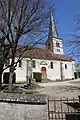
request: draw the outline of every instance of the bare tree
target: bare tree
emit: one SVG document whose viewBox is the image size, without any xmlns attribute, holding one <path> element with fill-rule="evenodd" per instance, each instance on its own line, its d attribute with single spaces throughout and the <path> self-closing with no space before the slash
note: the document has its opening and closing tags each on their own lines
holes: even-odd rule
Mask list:
<svg viewBox="0 0 80 120">
<path fill-rule="evenodd" d="M 4 70 L 4 65 L 7 61 L 8 60 L 8 56 L 10 48 L 8 45 L 8 44 L 5 43 L 5 37 L 1 37 L 3 38 L 0 38 L 0 87 L 1 89 L 2 81 L 2 74 Z"/>
<path fill-rule="evenodd" d="M 73 33 L 71 33 L 67 36 L 68 38 L 68 40 L 64 40 L 64 44 L 67 48 L 67 54 L 70 55 L 78 62 L 80 61 L 80 13 L 78 13 L 76 17 L 75 26 L 74 25 L 75 28 Z"/>
<path fill-rule="evenodd" d="M 71 34 L 70 34 L 68 38 L 68 40 L 64 40 L 64 44 L 66 47 L 67 51 L 67 55 L 69 55 L 73 57 L 73 59 L 75 59 L 78 63 L 80 60 L 80 36 L 79 35 Z"/>
<path fill-rule="evenodd" d="M 46 31 L 48 20 L 48 14 L 49 16 L 48 7 L 46 5 L 44 0 L 0 0 L 0 37 L 4 36 L 6 37 L 5 39 L 7 43 L 8 41 L 9 46 L 10 50 L 9 48 L 10 53 L 11 63 L 8 67 L 10 67 L 10 78 L 9 80 L 12 85 L 12 78 L 14 71 L 15 68 L 20 59 L 22 59 L 22 56 L 25 51 L 32 48 L 32 46 L 36 45 L 39 42 L 35 39 L 39 38 L 41 40 L 43 37 Z M 19 58 L 16 63 L 15 61 L 15 58 L 17 53 L 18 53 L 18 58 Z"/>
</svg>

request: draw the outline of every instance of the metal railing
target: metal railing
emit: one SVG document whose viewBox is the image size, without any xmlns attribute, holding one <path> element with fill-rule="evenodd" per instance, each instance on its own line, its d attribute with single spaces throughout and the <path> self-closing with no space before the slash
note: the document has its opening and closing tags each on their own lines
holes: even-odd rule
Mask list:
<svg viewBox="0 0 80 120">
<path fill-rule="evenodd" d="M 80 112 L 77 110 L 71 107 L 66 104 L 64 104 L 64 102 L 68 103 L 69 102 L 79 102 L 79 100 L 77 99 L 71 98 L 73 99 L 63 98 L 65 99 L 60 98 L 60 99 L 55 98 L 53 99 L 49 99 L 48 102 L 48 120 L 66 120 L 66 114 L 80 114 Z"/>
</svg>

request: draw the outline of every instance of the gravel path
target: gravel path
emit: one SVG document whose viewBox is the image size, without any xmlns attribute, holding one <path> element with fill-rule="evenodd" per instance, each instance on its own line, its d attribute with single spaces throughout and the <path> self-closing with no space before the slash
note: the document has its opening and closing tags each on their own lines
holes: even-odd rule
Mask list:
<svg viewBox="0 0 80 120">
<path fill-rule="evenodd" d="M 67 97 L 70 98 L 74 98 L 72 97 L 77 98 L 78 98 L 78 97 L 80 94 L 80 79 L 76 80 L 68 81 L 60 82 L 46 83 L 38 84 L 44 87 L 43 88 L 37 89 L 39 93 L 43 93 L 49 95 L 50 98 L 57 97 L 58 98 L 62 97 L 63 98 Z"/>
</svg>

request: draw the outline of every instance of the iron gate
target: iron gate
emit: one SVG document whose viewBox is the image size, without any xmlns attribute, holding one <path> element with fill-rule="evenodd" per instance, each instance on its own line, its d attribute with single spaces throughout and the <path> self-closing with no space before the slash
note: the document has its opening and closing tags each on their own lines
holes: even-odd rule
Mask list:
<svg viewBox="0 0 80 120">
<path fill-rule="evenodd" d="M 68 103 L 66 102 L 79 102 L 79 100 L 77 99 L 71 98 L 73 99 L 67 99 L 69 98 L 61 99 L 63 98 L 58 99 L 54 98 L 55 99 L 49 99 L 48 102 L 48 119 L 51 120 L 66 120 L 66 114 L 72 114 L 77 113 L 75 114 L 80 114 L 79 111 L 65 104 L 64 103 L 64 102 Z"/>
</svg>

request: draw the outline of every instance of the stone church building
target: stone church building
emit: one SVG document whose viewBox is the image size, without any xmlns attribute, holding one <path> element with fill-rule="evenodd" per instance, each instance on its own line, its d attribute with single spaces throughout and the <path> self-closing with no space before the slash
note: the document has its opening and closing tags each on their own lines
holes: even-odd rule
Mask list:
<svg viewBox="0 0 80 120">
<path fill-rule="evenodd" d="M 50 16 L 49 30 L 48 39 L 45 44 L 46 46 L 46 48 L 36 48 L 26 51 L 22 60 L 17 66 L 16 70 L 15 71 L 15 75 L 16 81 L 14 82 L 19 82 L 26 81 L 29 76 L 34 77 L 34 73 L 40 73 L 42 77 L 43 81 L 45 78 L 45 80 L 49 80 L 49 79 L 54 81 L 55 80 L 73 79 L 74 77 L 73 65 L 74 61 L 71 57 L 64 55 L 63 50 L 63 42 L 61 38 L 60 39 L 56 29 L 55 23 L 53 17 L 52 13 Z M 5 74 L 7 74 L 9 70 L 8 69 L 4 71 L 3 79 L 5 76 Z"/>
</svg>

